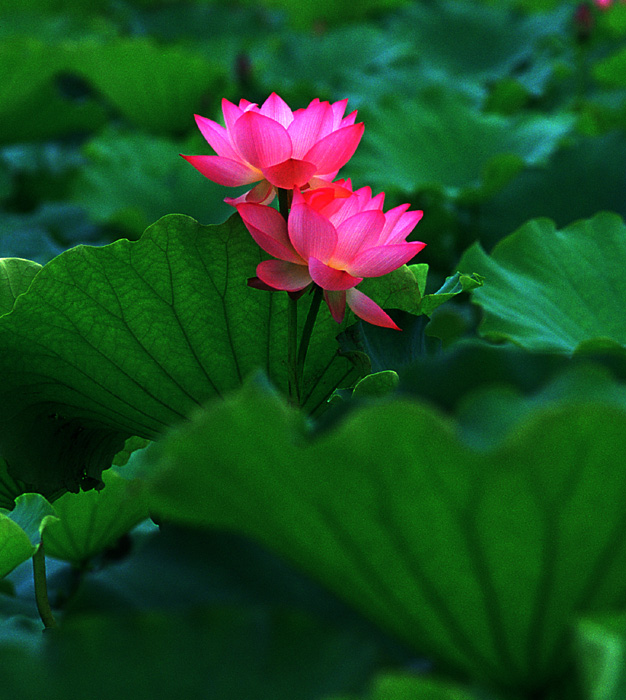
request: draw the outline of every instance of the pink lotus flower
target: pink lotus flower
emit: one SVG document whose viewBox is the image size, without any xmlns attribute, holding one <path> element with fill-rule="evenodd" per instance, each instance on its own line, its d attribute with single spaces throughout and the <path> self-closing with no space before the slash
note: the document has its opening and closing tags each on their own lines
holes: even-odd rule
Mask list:
<svg viewBox="0 0 626 700">
<path fill-rule="evenodd" d="M 336 181 L 332 186 L 302 191 L 294 189 L 292 206 L 287 223 L 276 209 L 251 202 L 238 203 L 236 207 L 251 235 L 262 248 L 277 259 L 263 261 L 256 268 L 258 278 L 267 288 L 297 292 L 314 283 L 324 289 L 324 297 L 334 319 L 340 323 L 344 317 L 346 303 L 358 317 L 372 324 L 401 330 L 384 310 L 355 287 L 366 277 L 378 277 L 393 271 L 410 260 L 426 246 L 421 242 L 407 242 L 406 238 L 422 217 L 423 211 L 407 211 L 409 204 L 403 204 L 383 214 L 384 192 L 372 198 L 370 187 L 364 187 L 353 192 L 349 181 Z"/>
<path fill-rule="evenodd" d="M 353 154 L 363 134 L 363 123 L 355 124 L 356 112 L 344 117 L 347 99 L 332 104 L 314 99 L 307 108 L 294 111 L 278 96 L 273 92 L 260 107 L 244 99 L 237 106 L 223 98 L 222 106 L 225 128 L 209 119 L 196 115 L 196 121 L 200 130 L 217 155 L 182 156 L 200 172 L 212 181 L 225 186 L 237 186 L 259 182 L 252 190 L 238 198 L 226 198 L 227 202 L 234 205 L 240 202 L 268 203 L 275 196 L 275 188 L 292 189 L 296 187 L 327 185 Z"/>
</svg>

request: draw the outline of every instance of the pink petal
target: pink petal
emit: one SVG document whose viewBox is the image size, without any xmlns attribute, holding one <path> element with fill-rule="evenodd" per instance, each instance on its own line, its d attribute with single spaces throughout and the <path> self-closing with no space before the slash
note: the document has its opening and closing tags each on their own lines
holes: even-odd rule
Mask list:
<svg viewBox="0 0 626 700">
<path fill-rule="evenodd" d="M 303 204 L 305 201 L 304 197 L 300 189 L 301 188 L 295 188 L 293 192 L 292 203 L 292 207 L 294 206 Z"/>
<path fill-rule="evenodd" d="M 283 127 L 287 128 L 293 120 L 293 114 L 287 103 L 274 92 L 264 102 L 260 109 L 260 113 L 280 123 Z"/>
<path fill-rule="evenodd" d="M 363 134 L 364 127 L 363 122 L 355 125 L 344 127 L 329 134 L 316 143 L 310 151 L 306 154 L 305 159 L 315 163 L 319 174 L 323 174 L 338 170 L 348 161 L 355 151 Z"/>
<path fill-rule="evenodd" d="M 336 102 L 330 105 L 332 110 L 333 116 L 333 130 L 336 130 L 342 126 L 342 122 L 344 118 L 345 110 L 347 106 L 348 100 L 346 97 L 346 99 Z M 356 111 L 351 114 L 353 115 L 351 124 L 353 124 L 356 116 Z"/>
<path fill-rule="evenodd" d="M 294 247 L 305 261 L 312 256 L 324 260 L 328 260 L 334 252 L 337 242 L 337 234 L 334 227 L 327 219 L 301 200 L 298 196 L 299 190 L 295 189 L 294 198 L 288 221 L 288 227 L 289 237 Z"/>
<path fill-rule="evenodd" d="M 355 215 L 361 211 L 360 199 L 351 192 L 348 197 L 340 198 L 336 198 L 335 202 L 328 207 L 324 213 L 330 220 L 337 229 L 342 222 Z"/>
<path fill-rule="evenodd" d="M 367 209 L 372 199 L 372 194 L 371 187 L 365 186 L 354 191 L 354 195 L 359 203 L 359 209 Z"/>
<path fill-rule="evenodd" d="M 356 110 L 351 113 L 342 119 L 340 126 L 345 126 L 354 124 L 357 115 L 357 111 Z"/>
<path fill-rule="evenodd" d="M 352 193 L 351 185 L 349 180 L 346 181 L 342 180 L 331 181 L 326 174 L 322 177 L 317 175 L 310 179 L 308 184 L 310 189 L 315 189 L 323 187 L 326 188 L 332 188 L 335 192 L 335 198 L 348 198 Z"/>
<path fill-rule="evenodd" d="M 312 163 L 291 158 L 276 165 L 261 169 L 265 177 L 274 186 L 285 189 L 291 189 L 305 185 L 308 181 L 316 172 L 316 166 Z"/>
<path fill-rule="evenodd" d="M 324 289 L 332 291 L 339 291 L 349 289 L 355 286 L 361 282 L 363 278 L 355 277 L 344 271 L 333 268 L 325 264 L 316 258 L 312 257 L 308 261 L 310 275 L 314 282 Z"/>
<path fill-rule="evenodd" d="M 252 189 L 236 198 L 225 198 L 224 202 L 232 206 L 247 202 L 261 204 L 268 204 L 275 198 L 275 189 L 267 180 L 263 180 Z"/>
<path fill-rule="evenodd" d="M 378 246 L 364 250 L 357 255 L 346 268 L 353 274 L 363 277 L 377 277 L 387 274 L 408 262 L 424 248 L 426 244 L 421 242 L 409 242 L 401 244 Z"/>
<path fill-rule="evenodd" d="M 247 286 L 257 289 L 265 291 L 282 291 L 270 286 L 263 282 L 257 277 L 247 279 Z"/>
<path fill-rule="evenodd" d="M 311 149 L 320 138 L 326 135 L 331 130 L 325 126 L 327 125 L 332 128 L 332 111 L 328 103 L 323 103 L 313 101 L 306 110 L 301 110 L 294 114 L 294 120 L 289 126 L 288 130 L 293 146 L 293 155 L 297 158 L 303 158 L 306 153 Z"/>
<path fill-rule="evenodd" d="M 353 288 L 347 291 L 347 303 L 356 316 L 374 325 L 391 328 L 397 330 L 401 330 L 384 310 L 370 298 L 358 290 Z"/>
<path fill-rule="evenodd" d="M 390 210 L 384 214 L 386 222 L 380 237 L 380 243 L 383 244 L 389 242 L 388 237 L 393 234 L 394 229 L 400 220 L 403 213 L 405 213 L 410 206 L 410 204 L 402 204 Z"/>
<path fill-rule="evenodd" d="M 346 300 L 346 291 L 333 291 L 323 290 L 324 298 L 328 306 L 333 319 L 339 323 L 342 322 L 345 314 Z"/>
<path fill-rule="evenodd" d="M 221 185 L 228 186 L 236 186 L 250 184 L 263 179 L 263 174 L 259 171 L 247 164 L 218 156 L 186 156 L 181 154 L 186 160 L 202 174 L 209 179 Z"/>
<path fill-rule="evenodd" d="M 232 131 L 232 140 L 241 154 L 248 162 L 259 169 L 280 163 L 290 158 L 292 154 L 291 140 L 285 128 L 276 121 L 254 111 L 247 111 L 236 122 Z"/>
<path fill-rule="evenodd" d="M 233 160 L 239 161 L 241 158 L 231 144 L 228 133 L 225 128 L 213 121 L 196 114 L 195 119 L 198 127 L 204 137 L 217 155 Z"/>
<path fill-rule="evenodd" d="M 237 210 L 241 216 L 249 232 L 260 247 L 271 255 L 280 259 L 294 263 L 304 264 L 304 262 L 294 249 L 287 235 L 287 226 L 285 220 L 276 209 L 264 205 L 253 203 L 242 203 L 236 205 Z"/>
<path fill-rule="evenodd" d="M 336 170 L 329 173 L 319 174 L 316 177 L 316 179 L 322 180 L 328 183 L 329 183 L 334 180 L 337 175 L 339 171 L 337 170 Z M 311 180 L 309 183 L 312 188 L 315 185 L 311 185 Z"/>
<path fill-rule="evenodd" d="M 333 188 L 327 187 L 320 187 L 315 189 L 308 189 L 306 193 L 306 203 L 314 210 L 323 215 L 327 218 L 324 210 L 326 209 L 328 205 L 334 202 L 336 198 L 336 192 Z"/>
<path fill-rule="evenodd" d="M 256 103 L 251 102 L 245 98 L 241 98 L 239 103 L 239 107 L 243 113 L 243 111 L 247 111 L 250 109 L 254 109 L 259 112 L 259 109 Z"/>
<path fill-rule="evenodd" d="M 222 110 L 224 117 L 225 127 L 230 136 L 232 142 L 232 135 L 234 126 L 237 120 L 243 115 L 244 111 L 242 103 L 246 102 L 248 101 L 241 100 L 239 106 L 235 105 L 224 98 L 222 100 Z"/>
<path fill-rule="evenodd" d="M 396 244 L 404 241 L 424 215 L 422 211 L 409 211 L 402 214 L 392 229 L 388 231 L 388 226 L 386 225 L 380 240 L 381 244 Z M 387 212 L 387 216 L 392 212 Z"/>
<path fill-rule="evenodd" d="M 351 265 L 355 257 L 362 248 L 371 248 L 377 244 L 385 223 L 385 218 L 383 213 L 379 211 L 365 211 L 356 214 L 342 222 L 337 228 L 338 243 L 333 256 L 333 263 L 346 268 Z"/>
<path fill-rule="evenodd" d="M 381 192 L 371 199 L 366 208 L 368 209 L 382 211 L 384 203 L 385 193 Z"/>
<path fill-rule="evenodd" d="M 304 288 L 310 284 L 312 280 L 305 265 L 298 265 L 293 263 L 280 260 L 267 260 L 258 264 L 256 271 L 259 279 L 271 287 L 282 290 L 291 291 L 297 291 Z"/>
</svg>

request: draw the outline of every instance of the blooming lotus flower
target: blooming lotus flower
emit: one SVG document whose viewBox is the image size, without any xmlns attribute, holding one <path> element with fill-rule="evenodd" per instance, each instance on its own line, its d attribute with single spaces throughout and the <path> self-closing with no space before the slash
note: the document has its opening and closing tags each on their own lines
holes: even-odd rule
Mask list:
<svg viewBox="0 0 626 700">
<path fill-rule="evenodd" d="M 182 156 L 200 172 L 212 181 L 225 186 L 236 186 L 258 183 L 252 190 L 238 198 L 226 198 L 227 202 L 234 205 L 242 201 L 267 203 L 275 196 L 275 188 L 289 189 L 320 186 L 332 181 L 339 170 L 353 154 L 363 134 L 363 123 L 355 124 L 356 111 L 344 117 L 347 99 L 332 104 L 315 99 L 307 107 L 293 112 L 277 94 L 272 93 L 261 107 L 244 99 L 237 106 L 223 98 L 222 105 L 225 127 L 209 119 L 196 115 L 196 122 L 201 132 L 217 155 Z"/>
<path fill-rule="evenodd" d="M 334 319 L 340 323 L 344 318 L 346 303 L 358 317 L 372 324 L 401 330 L 377 303 L 355 288 L 364 278 L 382 276 L 405 264 L 426 246 L 421 242 L 407 242 L 406 238 L 422 217 L 423 211 L 407 211 L 409 204 L 401 205 L 383 214 L 384 192 L 373 197 L 368 186 L 352 192 L 350 180 L 335 182 L 332 186 L 306 190 L 294 189 L 293 200 L 287 223 L 276 209 L 251 202 L 239 202 L 236 207 L 251 235 L 262 248 L 277 259 L 260 262 L 256 271 L 259 280 L 266 288 L 296 292 L 314 283 L 324 290 L 324 298 Z"/>
</svg>

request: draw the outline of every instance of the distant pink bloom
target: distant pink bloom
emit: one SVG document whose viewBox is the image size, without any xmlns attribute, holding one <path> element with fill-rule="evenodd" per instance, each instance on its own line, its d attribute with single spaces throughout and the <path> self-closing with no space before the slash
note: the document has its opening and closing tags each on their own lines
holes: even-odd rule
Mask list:
<svg viewBox="0 0 626 700">
<path fill-rule="evenodd" d="M 355 124 L 356 111 L 344 117 L 347 99 L 332 104 L 315 99 L 307 107 L 293 112 L 277 94 L 272 93 L 261 107 L 244 99 L 240 100 L 239 107 L 223 98 L 222 105 L 225 127 L 209 119 L 196 115 L 196 122 L 201 132 L 217 155 L 182 156 L 200 172 L 212 181 L 225 186 L 236 186 L 259 183 L 242 197 L 225 199 L 232 205 L 242 202 L 268 203 L 275 196 L 275 188 L 291 189 L 327 185 L 353 154 L 363 134 L 363 123 Z"/>
<path fill-rule="evenodd" d="M 259 280 L 269 288 L 297 292 L 314 283 L 324 289 L 324 297 L 334 319 L 340 323 L 344 317 L 346 303 L 358 317 L 372 324 L 401 330 L 384 310 L 355 287 L 365 278 L 382 276 L 408 262 L 426 246 L 421 242 L 407 242 L 406 238 L 422 217 L 423 211 L 407 211 L 409 204 L 401 205 L 383 214 L 384 192 L 373 197 L 368 186 L 352 192 L 351 182 L 347 180 L 334 182 L 331 187 L 303 190 L 295 189 L 288 224 L 276 209 L 251 202 L 238 203 L 236 207 L 251 235 L 262 248 L 277 259 L 260 262 L 256 271 Z"/>
<path fill-rule="evenodd" d="M 613 0 L 594 0 L 596 5 L 600 8 L 602 9 L 606 9 L 610 7 L 613 3 Z M 626 0 L 621 0 L 622 3 L 626 2 Z"/>
</svg>

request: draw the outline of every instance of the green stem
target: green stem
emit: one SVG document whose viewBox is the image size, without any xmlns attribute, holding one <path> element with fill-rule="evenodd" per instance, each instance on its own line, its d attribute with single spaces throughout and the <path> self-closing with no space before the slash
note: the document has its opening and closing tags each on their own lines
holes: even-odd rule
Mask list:
<svg viewBox="0 0 626 700">
<path fill-rule="evenodd" d="M 297 300 L 289 296 L 288 301 L 288 373 L 289 395 L 290 402 L 294 407 L 299 407 L 300 403 L 297 358 Z"/>
<path fill-rule="evenodd" d="M 287 365 L 289 397 L 290 403 L 296 407 L 300 406 L 299 385 L 297 359 L 297 299 L 288 296 L 288 327 L 287 350 Z M 278 187 L 279 211 L 287 223 L 289 212 L 289 191 Z"/>
<path fill-rule="evenodd" d="M 46 575 L 44 546 L 42 541 L 33 556 L 33 566 L 35 597 L 38 611 L 45 628 L 52 628 L 57 626 L 56 622 L 51 609 L 48 597 Z"/>
<path fill-rule="evenodd" d="M 278 188 L 279 211 L 287 223 L 289 212 L 289 196 L 290 192 L 286 189 Z"/>
<path fill-rule="evenodd" d="M 317 285 L 314 285 L 314 290 L 313 295 L 303 330 L 298 353 L 297 364 L 297 371 L 299 394 L 301 393 L 305 362 L 312 332 L 323 296 L 323 289 Z"/>
</svg>

